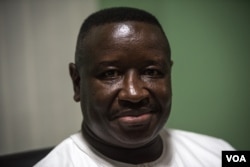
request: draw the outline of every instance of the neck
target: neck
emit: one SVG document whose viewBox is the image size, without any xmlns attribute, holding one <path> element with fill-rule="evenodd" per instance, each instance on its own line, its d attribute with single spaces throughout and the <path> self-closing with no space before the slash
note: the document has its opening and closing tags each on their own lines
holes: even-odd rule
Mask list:
<svg viewBox="0 0 250 167">
<path fill-rule="evenodd" d="M 94 134 L 93 134 L 86 126 L 82 128 L 82 133 L 85 138 L 89 144 L 102 154 L 106 156 L 111 159 L 122 162 L 133 164 L 137 164 L 149 162 L 153 161 L 157 159 L 161 156 L 163 149 L 163 145 L 161 137 L 159 135 L 153 140 L 145 145 L 145 146 L 137 148 L 125 148 L 117 146 L 116 146 L 106 143 L 99 138 Z"/>
</svg>

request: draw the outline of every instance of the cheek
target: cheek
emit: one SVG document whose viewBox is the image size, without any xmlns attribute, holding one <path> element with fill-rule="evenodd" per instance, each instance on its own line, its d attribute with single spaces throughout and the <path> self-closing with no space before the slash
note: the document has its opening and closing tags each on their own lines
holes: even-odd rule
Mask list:
<svg viewBox="0 0 250 167">
<path fill-rule="evenodd" d="M 114 101 L 115 100 L 118 89 L 118 86 L 113 84 L 107 84 L 103 83 L 98 80 L 92 80 L 94 81 L 90 82 L 90 86 L 88 91 L 90 92 L 90 96 L 91 100 L 90 100 L 92 107 L 92 109 L 101 111 L 102 112 L 107 112 L 107 111 L 111 105 Z"/>
<path fill-rule="evenodd" d="M 165 101 L 172 97 L 172 92 L 171 83 L 169 79 L 164 79 L 162 80 L 158 80 L 157 82 L 153 82 L 150 86 L 151 91 L 154 93 L 157 98 L 162 100 Z"/>
<path fill-rule="evenodd" d="M 155 83 L 151 85 L 150 90 L 153 97 L 159 105 L 161 111 L 166 114 L 169 114 L 171 106 L 172 100 L 172 94 L 171 83 L 169 79 L 165 79 L 163 80 L 159 80 Z"/>
<path fill-rule="evenodd" d="M 82 96 L 81 104 L 85 122 L 94 132 L 100 128 L 99 124 L 103 127 L 105 127 L 104 123 L 108 120 L 107 116 L 109 111 L 109 107 L 113 100 L 113 95 L 111 87 L 103 84 L 93 79 L 93 80 L 90 79 L 89 81 L 82 90 L 82 93 L 81 98 Z"/>
</svg>

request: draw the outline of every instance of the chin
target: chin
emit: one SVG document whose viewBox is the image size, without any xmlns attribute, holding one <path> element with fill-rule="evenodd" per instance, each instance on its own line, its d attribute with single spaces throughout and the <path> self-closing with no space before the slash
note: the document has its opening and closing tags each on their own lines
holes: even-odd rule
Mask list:
<svg viewBox="0 0 250 167">
<path fill-rule="evenodd" d="M 114 138 L 115 138 L 119 146 L 127 148 L 136 148 L 141 147 L 149 143 L 155 139 L 158 135 L 158 133 L 155 133 L 152 131 L 137 130 L 139 129 L 135 130 L 120 134 L 118 136 L 116 132 Z"/>
</svg>

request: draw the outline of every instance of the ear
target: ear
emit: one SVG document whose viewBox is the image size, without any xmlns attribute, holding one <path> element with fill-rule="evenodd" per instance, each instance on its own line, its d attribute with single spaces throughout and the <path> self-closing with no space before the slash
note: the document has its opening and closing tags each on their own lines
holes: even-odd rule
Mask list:
<svg viewBox="0 0 250 167">
<path fill-rule="evenodd" d="M 70 63 L 69 66 L 69 70 L 70 76 L 72 80 L 73 85 L 74 93 L 73 99 L 77 102 L 81 101 L 80 100 L 80 76 L 76 66 L 74 63 Z"/>
<path fill-rule="evenodd" d="M 172 67 L 174 63 L 171 59 L 170 62 L 170 67 Z"/>
</svg>

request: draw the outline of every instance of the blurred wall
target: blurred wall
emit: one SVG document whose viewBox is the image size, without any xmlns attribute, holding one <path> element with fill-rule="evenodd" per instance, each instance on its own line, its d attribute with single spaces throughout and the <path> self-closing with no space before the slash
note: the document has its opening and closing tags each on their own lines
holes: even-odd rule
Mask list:
<svg viewBox="0 0 250 167">
<path fill-rule="evenodd" d="M 250 9 L 250 2 L 246 0 L 241 0 L 237 1 L 231 0 L 225 1 L 221 0 L 215 1 L 201 1 L 195 0 L 191 1 L 181 0 L 159 0 L 155 1 L 151 0 L 139 1 L 129 0 L 125 1 L 121 0 L 100 0 L 100 8 L 116 6 L 126 6 L 137 7 L 152 12 L 161 22 L 169 39 L 172 50 L 172 57 L 174 64 L 172 73 L 173 93 L 173 104 L 171 116 L 167 125 L 169 127 L 188 130 L 206 134 L 222 138 L 228 141 L 237 149 L 250 150 L 250 135 L 249 131 L 250 123 L 250 74 Z"/>
<path fill-rule="evenodd" d="M 70 79 L 68 69 L 68 63 L 74 61 L 74 53 L 77 35 L 82 22 L 88 14 L 96 10 L 97 6 L 96 1 L 90 0 L 0 0 L 0 154 L 4 154 L 51 146 L 55 145 L 65 138 L 74 133 L 80 129 L 82 117 L 79 105 L 73 101 L 73 90 Z"/>
</svg>

